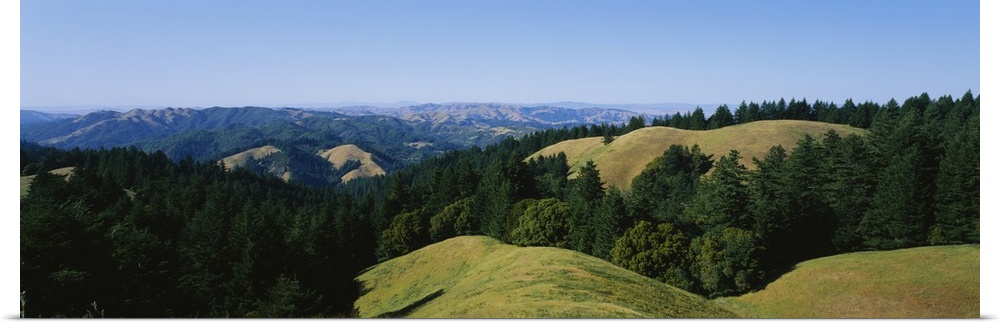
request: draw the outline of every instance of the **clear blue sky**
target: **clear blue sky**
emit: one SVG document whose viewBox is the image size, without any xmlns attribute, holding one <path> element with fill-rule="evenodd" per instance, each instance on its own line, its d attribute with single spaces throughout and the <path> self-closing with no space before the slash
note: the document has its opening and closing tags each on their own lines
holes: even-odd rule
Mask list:
<svg viewBox="0 0 1000 325">
<path fill-rule="evenodd" d="M 529 103 L 563 101 L 606 103 L 733 103 L 790 98 L 841 102 L 845 99 L 885 101 L 921 94 L 959 96 L 967 90 L 980 92 L 980 2 L 961 0 L 923 1 L 830 0 L 754 1 L 337 1 L 31 0 L 20 3 L 20 106 L 25 107 L 83 106 L 273 106 L 345 102 L 394 102 L 404 100 L 423 102 L 477 101 Z"/>
</svg>

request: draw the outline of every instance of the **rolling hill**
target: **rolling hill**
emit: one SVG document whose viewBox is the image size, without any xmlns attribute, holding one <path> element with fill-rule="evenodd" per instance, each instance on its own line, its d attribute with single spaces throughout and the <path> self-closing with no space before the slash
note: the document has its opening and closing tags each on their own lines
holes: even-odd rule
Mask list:
<svg viewBox="0 0 1000 325">
<path fill-rule="evenodd" d="M 736 314 L 714 302 L 613 265 L 603 260 L 573 251 L 548 247 L 520 247 L 504 244 L 492 238 L 481 236 L 464 236 L 449 239 L 373 266 L 358 277 L 365 287 L 362 296 L 355 302 L 361 317 L 465 318 L 731 318 Z"/>
<path fill-rule="evenodd" d="M 604 145 L 601 137 L 593 137 L 564 141 L 542 149 L 528 157 L 549 156 L 564 152 L 572 171 L 592 159 L 600 171 L 602 180 L 609 186 L 616 186 L 621 189 L 628 189 L 633 178 L 642 172 L 650 161 L 659 156 L 673 144 L 688 146 L 698 144 L 704 154 L 713 155 L 716 159 L 729 153 L 732 148 L 738 150 L 742 156 L 741 162 L 749 168 L 755 168 L 752 162 L 752 157 L 762 157 L 773 145 L 780 145 L 790 150 L 805 133 L 818 137 L 832 129 L 842 135 L 865 132 L 864 130 L 844 125 L 808 121 L 776 120 L 774 121 L 759 121 L 712 130 L 698 131 L 678 129 L 669 127 L 648 127 L 636 130 L 617 138 L 610 144 Z"/>
<path fill-rule="evenodd" d="M 259 148 L 252 148 L 236 154 L 225 157 L 221 160 L 227 170 L 239 167 L 249 167 L 249 164 L 273 154 L 281 152 L 279 148 L 269 145 L 258 147 Z M 291 179 L 291 172 L 286 169 L 288 168 L 280 168 L 282 170 L 277 170 L 278 168 L 270 168 L 269 172 L 278 176 L 287 182 Z"/>
<path fill-rule="evenodd" d="M 341 168 L 349 161 L 356 161 L 360 162 L 360 166 L 348 172 L 340 178 L 343 183 L 355 178 L 382 175 L 386 172 L 372 159 L 372 154 L 364 151 L 357 146 L 352 144 L 346 144 L 326 150 L 320 150 L 317 155 L 330 162 L 334 168 Z"/>
<path fill-rule="evenodd" d="M 230 169 L 244 166 L 253 159 L 260 159 L 269 155 L 280 151 L 281 150 L 271 145 L 261 146 L 263 147 L 254 148 L 223 158 L 222 161 L 226 169 Z"/>
<path fill-rule="evenodd" d="M 719 302 L 750 317 L 775 318 L 980 318 L 980 250 L 978 245 L 959 245 L 910 248 L 891 251 L 851 253 L 815 259 L 803 262 L 761 291 L 750 293 L 740 297 L 720 298 Z"/>
</svg>

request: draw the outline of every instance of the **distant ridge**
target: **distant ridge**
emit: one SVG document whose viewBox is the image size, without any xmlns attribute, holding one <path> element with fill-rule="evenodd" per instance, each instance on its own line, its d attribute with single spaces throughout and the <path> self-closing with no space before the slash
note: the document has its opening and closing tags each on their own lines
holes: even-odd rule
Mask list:
<svg viewBox="0 0 1000 325">
<path fill-rule="evenodd" d="M 506 103 L 445 103 L 443 104 L 424 104 L 395 108 L 387 108 L 371 106 L 357 106 L 337 108 L 331 110 L 346 115 L 385 115 L 418 122 L 429 122 L 436 125 L 447 124 L 461 125 L 504 126 L 522 124 L 540 127 L 599 123 L 620 124 L 627 123 L 632 116 L 643 116 L 651 121 L 651 115 L 616 108 L 584 107 L 570 108 L 553 105 L 530 105 Z"/>
</svg>

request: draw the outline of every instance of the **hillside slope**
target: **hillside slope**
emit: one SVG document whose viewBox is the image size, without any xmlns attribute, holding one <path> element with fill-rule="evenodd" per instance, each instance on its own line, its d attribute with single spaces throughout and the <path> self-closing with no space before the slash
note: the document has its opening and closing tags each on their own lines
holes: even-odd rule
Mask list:
<svg viewBox="0 0 1000 325">
<path fill-rule="evenodd" d="M 597 258 L 569 250 L 545 247 L 520 247 L 504 244 L 492 238 L 480 236 L 464 236 L 446 240 L 374 266 L 358 277 L 365 287 L 365 293 L 355 303 L 362 317 L 465 318 L 614 318 L 634 317 L 657 318 L 690 318 L 735 317 L 732 312 L 711 301 L 613 265 Z"/>
<path fill-rule="evenodd" d="M 382 175 L 386 173 L 372 158 L 371 154 L 352 144 L 346 144 L 326 150 L 320 150 L 317 155 L 330 162 L 334 168 L 340 168 L 346 163 L 351 160 L 358 161 L 361 163 L 359 167 L 347 173 L 340 178 L 343 183 L 355 178 Z"/>
<path fill-rule="evenodd" d="M 601 136 L 564 141 L 542 149 L 528 157 L 549 156 L 564 152 L 567 156 L 572 172 L 589 160 L 593 160 L 600 171 L 602 180 L 609 186 L 613 185 L 623 189 L 629 188 L 633 178 L 641 173 L 649 162 L 658 157 L 673 144 L 688 146 L 698 144 L 703 153 L 711 155 L 716 159 L 727 154 L 733 149 L 738 150 L 743 157 L 741 162 L 749 168 L 755 168 L 752 162 L 752 157 L 763 157 L 772 146 L 779 145 L 790 150 L 803 135 L 808 134 L 818 138 L 831 129 L 842 135 L 862 133 L 863 129 L 842 125 L 808 121 L 778 120 L 774 121 L 759 121 L 711 130 L 699 131 L 678 129 L 669 127 L 648 127 L 633 131 L 617 138 L 611 144 L 603 145 Z"/>
<path fill-rule="evenodd" d="M 230 169 L 245 166 L 250 161 L 254 159 L 260 159 L 269 155 L 280 151 L 280 149 L 270 145 L 249 149 L 245 151 L 223 158 L 222 161 L 226 169 Z"/>
<path fill-rule="evenodd" d="M 225 157 L 221 160 L 227 170 L 239 167 L 249 167 L 248 164 L 266 157 L 273 154 L 281 152 L 279 148 L 269 145 L 249 149 L 242 152 Z M 285 170 L 276 170 L 275 168 L 271 168 L 270 172 L 277 175 L 287 182 L 291 179 L 291 173 L 285 168 L 281 168 Z"/>
<path fill-rule="evenodd" d="M 35 175 L 31 175 L 27 176 L 20 176 L 20 196 L 23 197 L 27 194 L 28 189 L 35 177 Z M 72 173 L 75 167 L 63 167 L 65 168 L 60 168 L 49 171 L 49 173 L 56 175 L 62 175 L 68 178 Z"/>
<path fill-rule="evenodd" d="M 760 291 L 736 297 L 718 299 L 722 303 L 751 317 L 774 318 L 978 318 L 980 314 L 980 251 L 978 245 L 960 245 L 911 248 L 891 251 L 850 253 L 811 260 L 800 263 L 794 269 Z"/>
</svg>

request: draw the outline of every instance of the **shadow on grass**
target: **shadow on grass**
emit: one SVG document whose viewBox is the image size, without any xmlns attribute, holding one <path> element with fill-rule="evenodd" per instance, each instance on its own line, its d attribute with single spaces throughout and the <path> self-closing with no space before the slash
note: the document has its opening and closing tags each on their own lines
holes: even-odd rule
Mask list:
<svg viewBox="0 0 1000 325">
<path fill-rule="evenodd" d="M 386 312 L 376 316 L 376 318 L 401 318 L 405 317 L 421 306 L 442 295 L 445 291 L 444 289 L 440 289 L 436 291 L 405 307 L 395 311 Z"/>
</svg>

